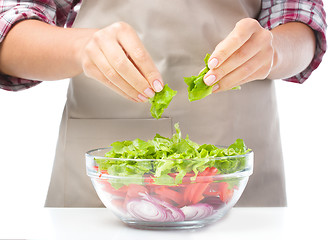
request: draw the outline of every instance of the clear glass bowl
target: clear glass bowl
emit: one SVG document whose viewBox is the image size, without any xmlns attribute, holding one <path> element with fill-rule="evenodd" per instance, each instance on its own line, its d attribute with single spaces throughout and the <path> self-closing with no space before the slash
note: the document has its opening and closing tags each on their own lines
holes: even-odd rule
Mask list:
<svg viewBox="0 0 332 240">
<path fill-rule="evenodd" d="M 219 220 L 234 206 L 239 199 L 245 188 L 249 178 L 253 171 L 253 152 L 251 151 L 243 155 L 232 156 L 206 159 L 157 160 L 149 159 L 120 159 L 104 157 L 106 152 L 110 151 L 111 148 L 100 148 L 86 152 L 86 166 L 87 174 L 90 178 L 97 193 L 102 202 L 109 209 L 126 224 L 132 227 L 146 229 L 188 229 L 201 227 Z M 166 184 L 162 181 L 154 182 L 154 174 L 144 174 L 143 177 L 135 174 L 131 176 L 109 175 L 107 170 L 99 170 L 99 164 L 108 161 L 116 161 L 119 163 L 126 161 L 130 161 L 133 163 L 147 164 L 155 161 L 166 161 L 169 163 L 179 161 L 183 162 L 188 161 L 193 162 L 206 161 L 218 161 L 219 165 L 228 164 L 227 169 L 230 169 L 229 164 L 233 164 L 235 170 L 241 165 L 241 170 L 230 173 L 222 173 L 214 167 L 207 167 L 203 172 L 199 172 L 196 177 L 194 172 L 188 173 L 183 177 L 181 183 Z M 167 175 L 171 177 L 164 180 L 167 181 L 172 178 L 174 181 L 179 173 L 175 172 Z"/>
</svg>

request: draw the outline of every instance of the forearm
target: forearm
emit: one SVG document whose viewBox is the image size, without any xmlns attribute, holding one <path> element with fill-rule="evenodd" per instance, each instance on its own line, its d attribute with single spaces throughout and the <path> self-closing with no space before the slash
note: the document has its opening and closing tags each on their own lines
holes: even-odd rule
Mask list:
<svg viewBox="0 0 332 240">
<path fill-rule="evenodd" d="M 273 66 L 268 78 L 273 79 L 282 79 L 290 77 L 297 74 L 305 69 L 309 65 L 313 58 L 315 52 L 315 48 L 316 42 L 314 33 L 312 29 L 306 25 L 302 23 L 296 22 L 291 22 L 279 26 L 271 30 L 273 35 L 274 59 Z"/>
<path fill-rule="evenodd" d="M 79 60 L 80 54 L 80 49 L 96 30 L 90 29 L 67 29 L 53 26 L 37 20 L 25 20 L 15 25 L 10 31 L 0 46 L 0 71 L 5 74 L 17 77 L 36 80 L 56 80 L 75 76 L 82 72 L 82 67 Z"/>
</svg>

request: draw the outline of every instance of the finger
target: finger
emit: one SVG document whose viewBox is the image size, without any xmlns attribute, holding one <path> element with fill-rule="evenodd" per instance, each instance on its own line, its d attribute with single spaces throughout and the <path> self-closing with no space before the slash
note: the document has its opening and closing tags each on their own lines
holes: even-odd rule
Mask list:
<svg viewBox="0 0 332 240">
<path fill-rule="evenodd" d="M 221 42 L 217 45 L 209 60 L 208 65 L 211 70 L 218 67 L 225 61 L 237 50 L 250 38 L 253 33 L 261 28 L 258 22 L 254 19 L 246 18 L 248 19 L 243 19 L 237 23 L 235 27 L 229 35 Z"/>
<path fill-rule="evenodd" d="M 147 99 L 146 97 L 139 92 L 131 85 L 120 76 L 116 70 L 111 66 L 106 58 L 99 48 L 95 48 L 94 51 L 89 51 L 89 54 L 88 52 L 90 58 L 100 71 L 106 78 L 107 79 L 124 92 L 129 96 L 137 101 L 146 101 Z"/>
<path fill-rule="evenodd" d="M 127 31 L 120 31 L 117 37 L 118 41 L 129 56 L 133 63 L 144 77 L 148 81 L 150 85 L 156 92 L 160 92 L 163 88 L 163 83 L 161 75 L 154 63 L 151 56 L 145 48 L 137 34 L 133 29 L 129 26 Z"/>
<path fill-rule="evenodd" d="M 263 68 L 260 69 L 248 77 L 239 82 L 239 85 L 242 85 L 253 80 L 262 80 L 266 78 L 266 70 Z"/>
<path fill-rule="evenodd" d="M 107 61 L 120 76 L 126 81 L 142 95 L 146 97 L 153 97 L 154 93 L 149 84 L 144 77 L 138 70 L 134 65 L 128 58 L 125 51 L 119 44 L 116 38 L 116 30 L 114 30 L 114 27 L 110 27 L 98 32 L 94 35 L 94 42 L 100 49 L 107 60 Z"/>
<path fill-rule="evenodd" d="M 235 86 L 234 87 L 243 85 L 244 84 L 250 82 L 254 80 L 262 80 L 266 78 L 266 70 L 263 68 L 260 69 L 251 75 L 246 78 L 242 80 Z M 215 89 L 217 90 L 219 88 Z M 216 92 L 218 91 L 214 91 Z"/>
<path fill-rule="evenodd" d="M 206 69 L 204 68 L 202 69 L 201 69 L 198 75 L 199 75 Z"/>
<path fill-rule="evenodd" d="M 260 36 L 261 35 L 257 33 L 252 35 L 252 37 L 237 50 L 225 61 L 217 68 L 209 70 L 204 79 L 206 84 L 210 86 L 237 68 L 242 65 L 258 53 L 261 49 L 262 44 L 264 44 L 263 39 L 266 40 Z"/>
<path fill-rule="evenodd" d="M 271 61 L 268 61 L 261 65 L 261 67 L 254 73 L 250 76 L 248 77 L 252 77 L 252 80 L 262 80 L 267 79 L 271 71 L 273 64 L 273 59 L 269 60 Z"/>
<path fill-rule="evenodd" d="M 96 65 L 92 63 L 90 63 L 89 67 L 84 68 L 88 71 L 84 73 L 89 77 L 94 79 L 100 82 L 105 85 L 118 94 L 127 99 L 134 102 L 136 102 L 138 101 L 128 95 L 106 78 L 104 74 L 100 71 Z"/>
<path fill-rule="evenodd" d="M 242 65 L 221 79 L 217 84 L 219 85 L 219 89 L 216 91 L 223 91 L 231 89 L 234 87 L 239 86 L 242 81 L 248 78 L 258 71 L 260 68 L 262 72 L 265 71 L 263 75 L 260 76 L 265 78 L 268 74 L 270 70 L 271 66 L 271 61 L 266 61 L 266 56 L 263 52 L 259 52 L 259 53 L 250 59 Z M 250 80 L 254 80 L 256 79 L 252 79 Z"/>
<path fill-rule="evenodd" d="M 142 95 L 146 97 L 151 97 L 155 94 L 153 93 L 149 96 L 148 95 L 151 91 L 148 89 L 152 90 L 149 84 L 144 77 L 129 59 L 124 51 L 118 43 L 114 41 L 101 41 L 99 45 L 102 51 L 108 62 L 117 73 L 130 85 L 134 88 Z"/>
</svg>

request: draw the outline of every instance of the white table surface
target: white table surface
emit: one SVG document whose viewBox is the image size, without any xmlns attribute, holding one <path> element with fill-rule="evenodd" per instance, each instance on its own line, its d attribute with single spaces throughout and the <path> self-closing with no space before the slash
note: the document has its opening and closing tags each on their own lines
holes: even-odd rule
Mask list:
<svg viewBox="0 0 332 240">
<path fill-rule="evenodd" d="M 216 239 L 225 239 L 229 240 L 238 239 L 279 239 L 332 239 L 331 228 L 331 219 L 327 217 L 330 213 L 318 211 L 314 212 L 309 209 L 273 208 L 234 208 L 220 221 L 208 226 L 199 229 L 191 230 L 174 230 L 170 231 L 142 230 L 130 228 L 125 225 L 116 218 L 108 209 L 98 208 L 51 208 L 29 209 L 18 209 L 14 211 L 4 211 L 3 206 L 0 213 L 0 239 L 95 239 L 99 240 L 104 239 L 116 239 L 145 240 L 149 239 L 160 240 L 170 240 L 183 239 L 190 240 L 197 239 L 201 240 Z"/>
</svg>

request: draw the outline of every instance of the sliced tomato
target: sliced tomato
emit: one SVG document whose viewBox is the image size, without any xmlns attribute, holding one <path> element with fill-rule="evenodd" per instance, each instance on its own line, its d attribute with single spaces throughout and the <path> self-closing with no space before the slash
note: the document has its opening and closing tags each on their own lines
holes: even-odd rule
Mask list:
<svg viewBox="0 0 332 240">
<path fill-rule="evenodd" d="M 101 173 L 102 174 L 108 174 L 108 171 L 106 170 L 99 170 L 99 167 L 97 166 L 93 166 L 93 167 L 96 171 Z M 101 177 L 100 175 L 99 177 Z"/>
<path fill-rule="evenodd" d="M 184 200 L 184 205 L 186 205 L 195 204 L 199 202 L 204 198 L 203 194 L 207 187 L 208 187 L 208 183 L 192 183 L 186 185 L 183 196 Z"/>
<path fill-rule="evenodd" d="M 179 192 L 174 190 L 169 187 L 165 186 L 160 186 L 159 188 L 155 188 L 153 192 L 157 195 L 157 199 L 158 198 L 169 203 L 173 204 L 173 202 L 177 204 L 178 206 L 182 206 L 183 204 L 183 195 Z"/>
<path fill-rule="evenodd" d="M 211 175 L 212 176 L 217 174 L 218 170 L 217 168 L 213 167 L 212 166 L 209 170 L 209 175 Z"/>
<path fill-rule="evenodd" d="M 226 203 L 228 203 L 231 198 L 233 197 L 234 189 L 229 189 L 229 186 L 227 182 L 220 182 L 219 185 L 219 194 L 220 200 Z"/>
<path fill-rule="evenodd" d="M 102 184 L 102 186 L 103 190 L 113 195 L 124 198 L 126 195 L 128 188 L 129 187 L 125 185 L 118 189 L 116 189 L 106 180 L 99 180 L 98 183 Z"/>
<path fill-rule="evenodd" d="M 154 182 L 154 178 L 153 180 L 152 176 L 148 176 L 150 177 L 144 177 L 144 183 L 149 184 L 153 184 Z"/>
<path fill-rule="evenodd" d="M 195 183 L 187 184 L 185 189 L 184 194 L 185 205 L 194 204 L 198 203 L 204 199 L 204 193 L 206 193 L 210 192 L 210 185 L 213 181 L 213 177 L 218 171 L 219 170 L 214 167 L 210 167 L 212 168 L 207 167 L 203 172 L 197 174 L 196 181 Z M 216 195 L 218 194 L 213 194 Z"/>
<path fill-rule="evenodd" d="M 195 184 L 191 183 L 193 184 L 187 184 L 184 191 L 184 203 L 185 205 L 189 205 L 191 202 L 192 197 L 194 192 L 194 188 L 193 185 Z"/>
<path fill-rule="evenodd" d="M 197 174 L 196 182 L 205 182 L 203 183 L 209 182 L 213 182 L 213 176 L 217 174 L 218 170 L 217 168 L 213 167 L 208 167 L 202 172 Z"/>
<path fill-rule="evenodd" d="M 198 174 L 198 177 L 204 177 L 200 179 L 202 180 L 202 182 L 198 181 L 196 182 L 199 182 L 195 184 L 194 191 L 195 192 L 192 199 L 192 203 L 195 204 L 202 200 L 204 198 L 203 193 L 210 192 L 210 185 L 213 181 L 213 177 L 216 173 L 217 175 L 218 169 L 214 167 L 209 168 L 209 167 L 202 172 Z"/>
<path fill-rule="evenodd" d="M 147 188 L 142 185 L 136 184 L 129 184 L 127 190 L 127 194 L 125 195 L 129 198 L 135 198 L 140 197 L 140 194 L 138 193 L 146 193 L 148 192 Z"/>
<path fill-rule="evenodd" d="M 203 193 L 204 193 L 209 185 L 209 183 L 196 183 L 194 187 L 193 188 L 193 192 L 194 192 L 191 199 L 191 203 L 194 204 L 198 203 L 199 202 L 204 199 Z"/>
</svg>

